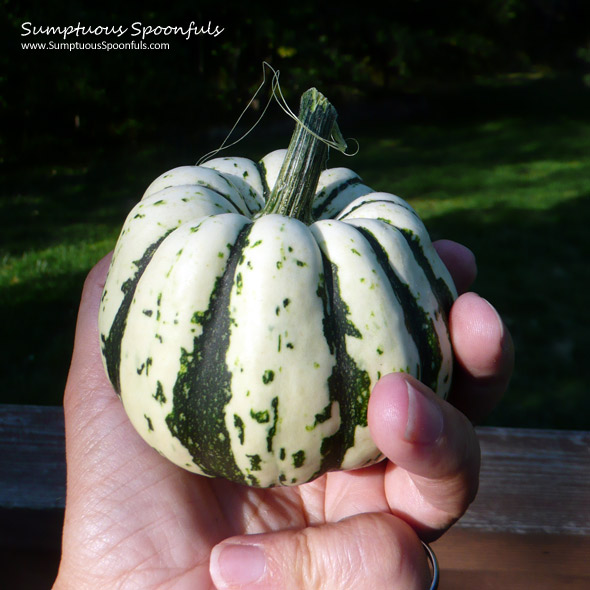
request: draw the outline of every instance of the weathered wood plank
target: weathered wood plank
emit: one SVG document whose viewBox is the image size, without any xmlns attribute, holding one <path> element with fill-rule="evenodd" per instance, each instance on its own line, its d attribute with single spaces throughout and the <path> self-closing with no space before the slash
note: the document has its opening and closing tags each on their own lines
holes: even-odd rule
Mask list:
<svg viewBox="0 0 590 590">
<path fill-rule="evenodd" d="M 65 503 L 65 450 L 63 410 L 59 407 L 0 405 L 0 508 L 54 509 L 63 507 Z"/>
<path fill-rule="evenodd" d="M 482 451 L 482 469 L 480 491 L 474 504 L 456 526 L 463 529 L 491 532 L 568 534 L 573 535 L 590 535 L 590 432 L 492 428 L 478 428 Z M 44 509 L 63 507 L 65 498 L 65 458 L 62 408 L 6 405 L 0 407 L 0 507 Z"/>
<path fill-rule="evenodd" d="M 482 451 L 482 467 L 480 491 L 472 507 L 456 526 L 433 545 L 441 567 L 441 590 L 495 589 L 522 590 L 533 588 L 544 590 L 566 587 L 575 590 L 590 588 L 590 485 L 590 432 L 524 430 L 520 429 L 478 428 Z M 34 551 L 49 551 L 52 557 L 47 569 L 47 579 L 52 579 L 57 568 L 65 492 L 65 458 L 63 412 L 60 407 L 0 406 L 0 528 L 5 534 L 0 536 L 0 543 L 6 556 L 10 550 L 27 563 Z M 15 563 L 5 563 L 2 571 L 23 577 L 20 562 L 14 558 Z M 20 530 L 20 542 L 13 533 Z"/>
<path fill-rule="evenodd" d="M 556 535 L 544 533 L 519 534 L 507 533 L 488 533 L 476 530 L 454 528 L 431 546 L 437 555 L 441 570 L 440 590 L 502 589 L 507 590 L 554 590 L 564 588 L 575 590 L 587 590 L 590 586 L 590 537 L 579 535 Z"/>
<path fill-rule="evenodd" d="M 491 532 L 568 534 L 566 535 L 590 535 L 590 432 L 495 428 L 478 428 L 482 451 L 482 467 L 479 492 L 476 500 L 458 524 L 459 527 Z"/>
</svg>

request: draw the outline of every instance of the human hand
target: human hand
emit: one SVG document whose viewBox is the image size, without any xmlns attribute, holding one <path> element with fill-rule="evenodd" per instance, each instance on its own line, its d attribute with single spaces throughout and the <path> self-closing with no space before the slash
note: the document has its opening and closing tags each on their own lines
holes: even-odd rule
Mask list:
<svg viewBox="0 0 590 590">
<path fill-rule="evenodd" d="M 61 565 L 54 590 L 99 588 L 184 589 L 289 589 L 400 588 L 411 590 L 429 588 L 429 570 L 418 535 L 427 542 L 436 538 L 464 513 L 478 489 L 479 447 L 469 418 L 406 375 L 387 375 L 374 387 L 369 406 L 369 423 L 373 438 L 389 460 L 356 471 L 330 473 L 313 482 L 292 488 L 252 489 L 222 480 L 200 477 L 178 468 L 145 444 L 133 428 L 103 371 L 98 340 L 97 314 L 109 260 L 105 258 L 93 269 L 84 285 L 71 368 L 64 399 L 67 461 L 67 496 Z M 506 387 L 512 368 L 512 341 L 493 308 L 477 295 L 466 293 L 457 300 L 450 314 L 450 330 L 458 365 L 450 400 L 472 419 L 478 419 L 494 405 Z M 450 270 L 460 292 L 465 290 L 475 275 L 475 263 L 469 251 L 452 242 L 438 242 L 437 249 Z M 247 575 L 255 582 L 244 583 Z"/>
</svg>

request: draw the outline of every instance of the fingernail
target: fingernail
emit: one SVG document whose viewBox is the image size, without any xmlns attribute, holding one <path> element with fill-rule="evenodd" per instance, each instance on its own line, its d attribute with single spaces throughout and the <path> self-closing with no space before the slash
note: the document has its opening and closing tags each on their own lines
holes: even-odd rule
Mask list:
<svg viewBox="0 0 590 590">
<path fill-rule="evenodd" d="M 230 544 L 223 547 L 217 559 L 217 566 L 219 574 L 225 584 L 224 588 L 238 588 L 256 582 L 263 576 L 266 565 L 266 561 L 264 553 L 260 547 L 253 545 Z"/>
<path fill-rule="evenodd" d="M 494 314 L 496 318 L 498 325 L 500 341 L 503 337 L 504 333 L 504 324 L 502 319 L 500 315 L 496 309 L 487 299 L 483 298 L 481 298 L 489 307 L 490 309 Z"/>
<path fill-rule="evenodd" d="M 407 422 L 405 434 L 405 440 L 412 443 L 425 444 L 432 444 L 438 439 L 442 432 L 443 428 L 443 415 L 440 406 L 434 401 L 429 399 L 409 382 L 407 380 L 408 398 L 409 398 Z"/>
</svg>

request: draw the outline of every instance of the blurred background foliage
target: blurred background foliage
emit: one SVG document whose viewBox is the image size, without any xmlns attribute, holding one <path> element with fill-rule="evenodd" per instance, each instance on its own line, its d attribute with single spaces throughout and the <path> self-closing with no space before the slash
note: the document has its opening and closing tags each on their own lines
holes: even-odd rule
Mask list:
<svg viewBox="0 0 590 590">
<path fill-rule="evenodd" d="M 380 7 L 346 9 L 339 5 L 302 1 L 286 5 L 275 2 L 138 2 L 98 3 L 80 8 L 79 3 L 19 2 L 3 0 L 0 100 L 5 146 L 29 148 L 43 138 L 71 140 L 74 134 L 95 142 L 118 136 L 161 135 L 163 129 L 189 128 L 194 131 L 216 120 L 230 120 L 258 84 L 262 60 L 282 70 L 286 98 L 298 97 L 308 86 L 317 85 L 338 104 L 408 93 L 420 94 L 456 90 L 457 85 L 479 78 L 525 72 L 531 77 L 578 68 L 589 50 L 590 3 L 579 0 L 396 0 Z M 22 51 L 20 41 L 48 41 L 48 37 L 21 37 L 21 24 L 64 26 L 68 24 L 129 26 L 136 21 L 148 26 L 186 26 L 192 21 L 224 27 L 221 36 L 202 35 L 185 40 L 180 36 L 151 36 L 149 40 L 171 42 L 168 51 Z M 68 41 L 138 41 L 129 34 L 122 37 L 68 37 Z M 177 116 L 179 108 L 185 114 L 181 122 Z"/>
<path fill-rule="evenodd" d="M 113 246 L 126 214 L 152 179 L 168 168 L 192 162 L 219 145 L 261 82 L 263 60 L 281 71 L 281 88 L 295 111 L 300 93 L 316 85 L 338 107 L 343 135 L 354 135 L 362 149 L 352 160 L 333 154 L 330 164 L 353 167 L 375 189 L 398 193 L 419 209 L 434 237 L 448 237 L 467 244 L 477 254 L 480 272 L 475 288 L 500 309 L 517 341 L 517 367 L 510 392 L 490 420 L 490 424 L 590 429 L 590 398 L 584 391 L 590 377 L 587 292 L 590 282 L 587 262 L 590 183 L 590 3 L 583 0 L 404 0 L 365 9 L 301 1 L 297 3 L 146 2 L 104 3 L 82 7 L 76 3 L 20 2 L 0 0 L 0 149 L 2 185 L 0 191 L 0 308 L 3 318 L 0 402 L 61 404 L 81 286 L 90 267 Z M 150 36 L 145 42 L 169 42 L 168 50 L 24 50 L 21 42 L 64 42 L 59 37 L 21 36 L 24 21 L 36 26 L 159 26 L 188 26 L 191 21 L 225 29 L 219 36 Z M 274 105 L 256 130 L 231 152 L 255 159 L 287 143 L 293 123 Z M 248 110 L 237 136 L 257 119 L 268 95 L 268 87 Z M 139 41 L 128 33 L 122 37 L 69 37 L 67 41 L 85 43 Z"/>
</svg>

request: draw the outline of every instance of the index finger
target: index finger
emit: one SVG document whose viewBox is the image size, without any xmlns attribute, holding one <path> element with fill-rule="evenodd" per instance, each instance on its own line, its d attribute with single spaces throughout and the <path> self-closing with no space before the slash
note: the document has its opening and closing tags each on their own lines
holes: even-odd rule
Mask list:
<svg viewBox="0 0 590 590">
<path fill-rule="evenodd" d="M 432 243 L 435 249 L 452 276 L 454 283 L 459 294 L 466 292 L 474 281 L 477 275 L 477 268 L 475 256 L 470 249 L 456 242 L 449 240 L 439 240 Z"/>
</svg>

